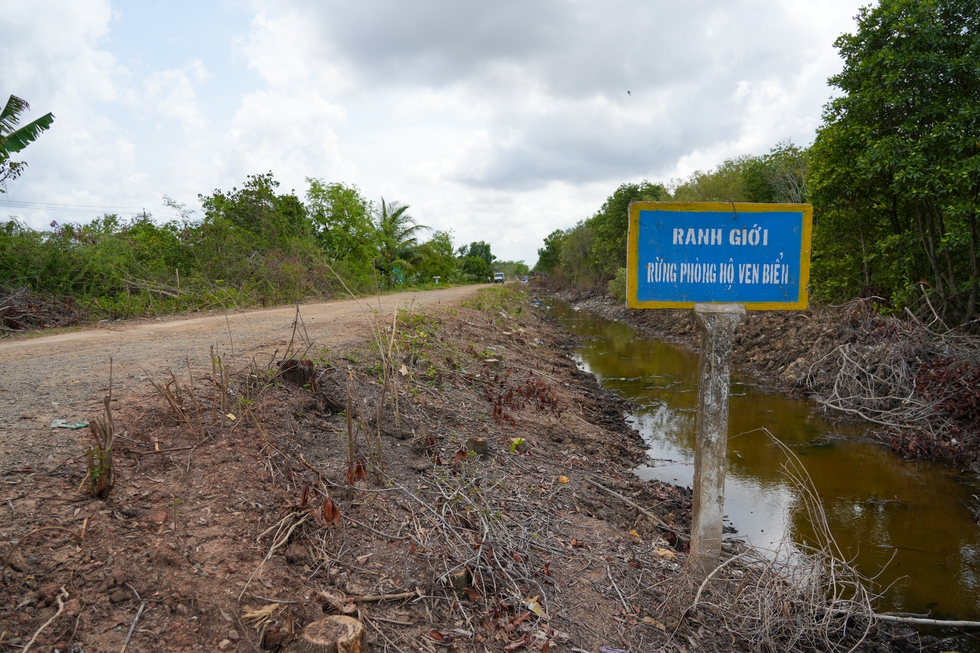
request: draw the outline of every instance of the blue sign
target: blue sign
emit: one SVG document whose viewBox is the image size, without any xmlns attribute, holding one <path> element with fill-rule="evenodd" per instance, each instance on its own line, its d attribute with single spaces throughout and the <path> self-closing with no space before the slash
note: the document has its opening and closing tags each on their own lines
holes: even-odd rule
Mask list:
<svg viewBox="0 0 980 653">
<path fill-rule="evenodd" d="M 806 287 L 809 273 L 812 221 L 812 206 L 796 204 L 682 203 L 638 202 L 631 205 L 628 257 L 628 305 L 633 308 L 688 308 L 697 303 L 736 303 L 755 310 L 777 310 L 806 309 L 808 302 Z"/>
</svg>

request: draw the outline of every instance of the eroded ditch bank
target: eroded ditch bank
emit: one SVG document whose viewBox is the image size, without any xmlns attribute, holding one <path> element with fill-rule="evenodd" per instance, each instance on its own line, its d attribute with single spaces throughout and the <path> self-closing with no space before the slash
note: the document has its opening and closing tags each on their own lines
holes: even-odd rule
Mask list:
<svg viewBox="0 0 980 653">
<path fill-rule="evenodd" d="M 875 425 L 869 434 L 905 458 L 936 461 L 980 479 L 980 338 L 960 330 L 949 331 L 935 319 L 928 324 L 878 314 L 872 298 L 834 307 L 822 306 L 806 311 L 751 311 L 737 328 L 733 340 L 733 361 L 759 382 L 780 391 L 806 397 L 824 405 L 837 417 Z M 677 342 L 697 350 L 700 337 L 691 310 L 629 310 L 608 296 L 588 289 L 565 290 L 555 295 L 608 318 L 625 321 L 646 336 Z M 980 521 L 980 504 L 975 507 Z"/>
<path fill-rule="evenodd" d="M 5 556 L 0 589 L 0 646 L 19 651 L 36 635 L 32 650 L 118 651 L 128 644 L 130 650 L 288 650 L 303 626 L 328 614 L 351 614 L 367 626 L 370 651 L 585 650 L 845 650 L 860 642 L 863 650 L 922 650 L 925 643 L 912 630 L 881 627 L 868 617 L 871 607 L 844 567 L 838 568 L 839 601 L 827 602 L 826 552 L 813 551 L 811 584 L 790 583 L 784 569 L 760 566 L 750 550 L 727 546 L 729 561 L 709 585 L 683 572 L 690 494 L 673 484 L 641 481 L 629 471 L 643 460 L 643 442 L 624 420 L 627 405 L 577 368 L 571 357 L 574 339 L 532 309 L 529 300 L 510 289 L 494 289 L 461 306 L 375 318 L 361 345 L 326 351 L 303 341 L 301 329 L 285 337 L 300 363 L 284 366 L 280 357 L 236 366 L 227 358 L 162 382 L 181 410 L 148 385 L 143 396 L 116 397 L 115 486 L 103 500 L 75 493 L 86 477 L 80 457 L 48 469 L 27 460 L 0 479 L 8 515 L 0 526 L 0 553 Z M 85 434 L 65 434 L 85 444 Z"/>
<path fill-rule="evenodd" d="M 942 464 L 902 459 L 880 444 L 879 425 L 834 420 L 835 413 L 805 398 L 798 383 L 782 383 L 764 370 L 780 370 L 787 358 L 783 349 L 793 346 L 799 354 L 828 348 L 825 343 L 801 342 L 794 338 L 845 331 L 826 315 L 809 317 L 816 325 L 795 335 L 779 333 L 801 317 L 769 321 L 768 331 L 750 327 L 740 341 L 741 359 L 732 383 L 726 513 L 739 532 L 734 536 L 780 555 L 788 555 L 811 538 L 811 526 L 800 519 L 798 496 L 786 474 L 787 454 L 771 440 L 774 435 L 796 455 L 825 506 L 829 525 L 842 552 L 867 575 L 876 577 L 881 609 L 963 619 L 980 618 L 976 592 L 980 533 L 974 522 L 975 480 Z M 584 339 L 577 352 L 584 368 L 596 374 L 603 385 L 633 402 L 633 425 L 643 433 L 654 462 L 637 470 L 640 477 L 690 484 L 692 480 L 698 356 L 692 341 L 693 319 L 676 311 L 655 318 L 592 298 L 571 305 L 549 301 L 556 319 Z M 685 347 L 640 335 L 655 325 L 655 335 L 685 343 Z M 765 336 L 774 343 L 771 359 L 756 340 Z M 681 324 L 671 326 L 668 317 L 675 317 Z M 959 647 L 975 650 L 968 640 Z"/>
</svg>

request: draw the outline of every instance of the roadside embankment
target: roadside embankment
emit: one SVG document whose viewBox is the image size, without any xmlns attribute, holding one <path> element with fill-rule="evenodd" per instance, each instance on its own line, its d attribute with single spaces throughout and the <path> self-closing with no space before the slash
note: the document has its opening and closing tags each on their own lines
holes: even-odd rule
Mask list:
<svg viewBox="0 0 980 653">
<path fill-rule="evenodd" d="M 821 545 L 808 552 L 805 564 L 819 582 L 797 585 L 783 565 L 764 564 L 754 551 L 726 544 L 725 563 L 709 584 L 688 573 L 684 564 L 690 516 L 690 491 L 667 484 L 641 482 L 629 470 L 643 459 L 643 444 L 623 419 L 627 406 L 571 361 L 572 337 L 548 321 L 513 287 L 489 289 L 462 301 L 362 316 L 360 335 L 324 347 L 301 308 L 272 341 L 282 343 L 276 354 L 238 366 L 214 352 L 206 363 L 191 357 L 171 375 L 116 385 L 107 413 L 116 437 L 111 456 L 113 487 L 97 499 L 87 491 L 95 479 L 82 455 L 52 462 L 30 449 L 0 479 L 10 514 L 0 527 L 0 629 L 3 646 L 22 647 L 33 639 L 39 650 L 290 650 L 306 625 L 329 616 L 350 616 L 364 624 L 368 650 L 546 651 L 551 650 L 838 650 L 862 643 L 864 651 L 927 650 L 914 632 L 882 627 L 859 577 Z M 86 448 L 86 432 L 60 432 L 68 454 Z M 831 579 L 847 592 L 829 593 Z"/>
</svg>

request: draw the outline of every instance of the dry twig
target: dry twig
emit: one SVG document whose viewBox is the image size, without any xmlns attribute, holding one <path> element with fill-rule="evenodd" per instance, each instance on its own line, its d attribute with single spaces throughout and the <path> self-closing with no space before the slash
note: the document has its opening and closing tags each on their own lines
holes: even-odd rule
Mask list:
<svg viewBox="0 0 980 653">
<path fill-rule="evenodd" d="M 64 600 L 69 596 L 64 586 L 62 586 L 56 598 L 58 609 L 34 634 L 24 647 L 21 653 L 27 653 L 38 637 L 64 610 Z"/>
</svg>

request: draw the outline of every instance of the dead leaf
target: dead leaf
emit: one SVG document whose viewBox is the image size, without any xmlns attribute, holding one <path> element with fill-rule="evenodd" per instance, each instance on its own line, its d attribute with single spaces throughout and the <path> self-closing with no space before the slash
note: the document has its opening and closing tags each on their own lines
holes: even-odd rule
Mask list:
<svg viewBox="0 0 980 653">
<path fill-rule="evenodd" d="M 543 610 L 539 601 L 539 597 L 536 596 L 526 602 L 526 607 L 537 616 L 541 617 L 545 616 Z"/>
<path fill-rule="evenodd" d="M 408 370 L 405 364 L 402 364 L 399 369 L 399 373 L 403 376 L 407 376 L 408 374 Z"/>
<path fill-rule="evenodd" d="M 277 604 L 271 604 L 255 610 L 245 607 L 242 612 L 241 618 L 244 624 L 253 626 L 258 631 L 264 623 L 268 621 L 271 617 L 282 606 Z"/>
<path fill-rule="evenodd" d="M 340 526 L 342 515 L 340 511 L 333 503 L 330 497 L 326 497 L 317 521 L 322 521 L 322 525 L 327 525 Z"/>
<path fill-rule="evenodd" d="M 676 555 L 673 551 L 666 549 L 662 548 L 658 548 L 653 551 L 658 555 L 663 558 L 668 560 L 672 560 L 676 559 Z"/>
<path fill-rule="evenodd" d="M 530 632 L 520 639 L 513 642 L 504 648 L 503 650 L 508 652 L 517 650 L 517 649 L 528 646 L 532 643 L 532 637 Z"/>
<path fill-rule="evenodd" d="M 641 621 L 641 624 L 654 627 L 666 633 L 666 628 L 664 624 L 649 616 L 645 616 Z"/>
<path fill-rule="evenodd" d="M 358 609 L 353 602 L 345 598 L 324 591 L 320 591 L 320 596 L 324 598 L 333 609 L 342 614 L 352 614 Z"/>
<path fill-rule="evenodd" d="M 348 462 L 348 466 L 344 481 L 349 485 L 354 485 L 357 481 L 367 479 L 367 471 L 366 462 L 363 458 L 359 458 L 354 461 Z"/>
</svg>

